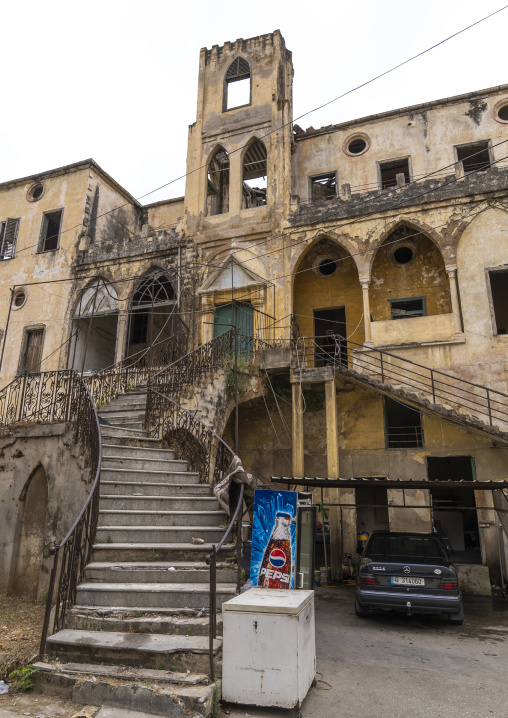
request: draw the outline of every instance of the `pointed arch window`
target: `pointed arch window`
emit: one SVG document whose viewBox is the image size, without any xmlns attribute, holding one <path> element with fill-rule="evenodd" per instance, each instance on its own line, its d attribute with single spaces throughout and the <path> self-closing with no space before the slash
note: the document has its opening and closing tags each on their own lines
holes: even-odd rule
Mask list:
<svg viewBox="0 0 508 718">
<path fill-rule="evenodd" d="M 229 156 L 225 148 L 219 147 L 214 154 L 208 165 L 207 209 L 207 215 L 217 215 L 229 212 Z"/>
<path fill-rule="evenodd" d="M 244 57 L 237 57 L 231 64 L 226 72 L 225 76 L 223 110 L 224 111 L 251 104 L 251 70 L 249 62 Z"/>
<path fill-rule="evenodd" d="M 175 293 L 172 285 L 168 278 L 159 270 L 155 270 L 143 279 L 134 293 L 132 299 L 132 313 L 130 339 L 130 344 L 145 344 L 151 337 L 157 336 L 157 327 L 153 327 L 154 319 L 154 307 L 157 306 L 156 317 L 159 317 L 160 309 L 165 306 L 172 306 L 175 302 Z"/>
<path fill-rule="evenodd" d="M 267 152 L 264 143 L 260 140 L 255 140 L 248 146 L 243 158 L 242 175 L 242 208 L 248 208 L 266 205 L 267 187 Z"/>
</svg>

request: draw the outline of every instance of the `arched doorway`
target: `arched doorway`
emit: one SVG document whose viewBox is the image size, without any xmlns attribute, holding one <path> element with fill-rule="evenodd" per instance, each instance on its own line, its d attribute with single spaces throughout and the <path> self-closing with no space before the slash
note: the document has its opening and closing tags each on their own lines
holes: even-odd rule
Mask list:
<svg viewBox="0 0 508 718">
<path fill-rule="evenodd" d="M 96 371 L 110 366 L 114 363 L 118 318 L 118 298 L 115 288 L 101 277 L 92 281 L 82 292 L 73 312 L 72 334 L 73 338 L 70 344 L 69 367 L 79 371 Z"/>
<path fill-rule="evenodd" d="M 127 357 L 151 345 L 175 335 L 175 322 L 176 294 L 171 282 L 162 269 L 154 269 L 146 276 L 139 283 L 132 297 L 129 319 L 128 344 Z"/>
<path fill-rule="evenodd" d="M 48 489 L 46 475 L 43 467 L 39 465 L 27 481 L 20 497 L 17 530 L 13 548 L 9 594 L 14 595 L 22 595 L 37 599 L 44 588 L 41 584 L 41 569 L 45 539 L 46 522 L 48 499 Z"/>
<path fill-rule="evenodd" d="M 333 349 L 335 342 L 331 338 L 332 334 L 339 335 L 359 344 L 364 342 L 363 306 L 362 291 L 356 264 L 348 251 L 329 238 L 324 237 L 305 253 L 296 267 L 293 290 L 293 312 L 301 336 L 315 337 L 323 357 L 318 363 L 325 361 L 328 343 Z"/>
</svg>

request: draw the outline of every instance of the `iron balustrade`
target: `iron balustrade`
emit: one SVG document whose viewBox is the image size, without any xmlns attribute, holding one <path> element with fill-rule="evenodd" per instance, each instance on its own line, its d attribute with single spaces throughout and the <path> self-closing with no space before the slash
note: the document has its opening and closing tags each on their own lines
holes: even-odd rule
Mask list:
<svg viewBox="0 0 508 718">
<path fill-rule="evenodd" d="M 449 372 L 433 369 L 384 350 L 369 348 L 336 334 L 328 334 L 321 337 L 299 337 L 293 344 L 295 351 L 294 360 L 298 368 L 305 369 L 320 366 L 331 366 L 338 370 L 361 379 L 378 381 L 382 384 L 388 384 L 394 388 L 408 389 L 418 393 L 414 400 L 421 400 L 422 396 L 435 404 L 442 404 L 445 409 L 458 410 L 467 414 L 455 418 L 482 422 L 508 431 L 508 395 L 497 390 L 465 380 Z"/>
</svg>

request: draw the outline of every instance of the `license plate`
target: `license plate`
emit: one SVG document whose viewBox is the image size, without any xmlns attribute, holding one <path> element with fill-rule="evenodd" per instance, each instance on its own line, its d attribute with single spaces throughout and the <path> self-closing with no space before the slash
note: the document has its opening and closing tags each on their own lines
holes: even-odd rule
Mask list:
<svg viewBox="0 0 508 718">
<path fill-rule="evenodd" d="M 403 577 L 396 577 L 391 576 L 391 584 L 395 585 L 418 586 L 424 586 L 426 581 L 422 578 L 409 576 Z"/>
</svg>

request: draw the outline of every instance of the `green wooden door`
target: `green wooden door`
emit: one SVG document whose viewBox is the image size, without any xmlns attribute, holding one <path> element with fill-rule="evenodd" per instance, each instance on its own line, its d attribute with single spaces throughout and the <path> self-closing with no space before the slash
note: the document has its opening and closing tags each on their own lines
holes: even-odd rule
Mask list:
<svg viewBox="0 0 508 718">
<path fill-rule="evenodd" d="M 240 329 L 239 344 L 239 354 L 243 355 L 252 353 L 253 323 L 253 308 L 250 303 L 242 302 L 235 302 L 232 304 L 227 304 L 216 307 L 215 314 L 214 337 L 219 336 L 233 327 L 237 325 Z"/>
</svg>

